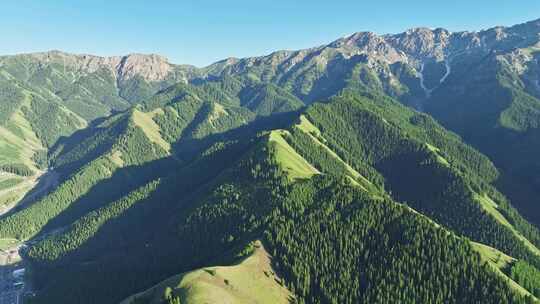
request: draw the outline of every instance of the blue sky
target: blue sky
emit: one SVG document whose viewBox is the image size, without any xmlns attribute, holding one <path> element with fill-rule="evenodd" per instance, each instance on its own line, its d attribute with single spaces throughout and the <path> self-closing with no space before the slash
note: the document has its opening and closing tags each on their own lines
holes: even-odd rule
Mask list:
<svg viewBox="0 0 540 304">
<path fill-rule="evenodd" d="M 440 1 L 419 1 L 349 0 L 345 1 L 263 0 L 218 0 L 214 1 L 204 0 L 151 1 L 97 0 L 89 1 L 47 0 L 3 0 L 0 12 L 0 54 L 9 54 L 57 49 L 69 52 L 103 55 L 121 55 L 134 52 L 162 54 L 175 63 L 186 63 L 203 66 L 227 57 L 241 57 L 261 55 L 280 49 L 299 49 L 323 44 L 350 33 L 369 30 L 378 33 L 394 33 L 418 26 L 443 27 L 453 31 L 468 30 L 478 30 L 498 25 L 510 25 L 540 18 L 540 0 L 462 0 Z"/>
</svg>

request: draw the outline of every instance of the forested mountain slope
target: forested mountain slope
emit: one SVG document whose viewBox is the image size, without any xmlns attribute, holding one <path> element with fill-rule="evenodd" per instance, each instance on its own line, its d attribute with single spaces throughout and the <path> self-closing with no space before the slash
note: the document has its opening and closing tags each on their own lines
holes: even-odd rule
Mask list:
<svg viewBox="0 0 540 304">
<path fill-rule="evenodd" d="M 43 174 L 47 166 L 47 154 L 50 149 L 77 131 L 89 127 L 94 120 L 109 115 L 115 111 L 126 110 L 133 104 L 144 100 L 164 87 L 185 79 L 194 71 L 192 67 L 171 65 L 162 57 L 155 55 L 134 55 L 107 58 L 88 55 L 73 55 L 55 51 L 51 52 L 0 57 L 0 165 L 1 171 L 15 174 L 24 177 L 17 180 L 9 176 L 2 179 L 6 188 L 0 200 L 0 207 L 7 211 L 16 204 L 37 197 L 36 192 L 27 192 L 34 186 L 45 191 L 56 173 Z"/>
<path fill-rule="evenodd" d="M 538 60 L 540 21 L 536 20 L 511 27 L 497 27 L 477 32 L 452 32 L 442 29 L 415 28 L 400 34 L 379 36 L 369 32 L 356 33 L 319 47 L 295 51 L 278 51 L 266 56 L 240 59 L 230 58 L 204 68 L 175 65 L 156 55 L 133 55 L 122 57 L 99 57 L 88 55 L 71 55 L 56 51 L 52 52 L 0 57 L 0 67 L 6 86 L 7 109 L 1 113 L 9 118 L 24 98 L 12 98 L 10 94 L 22 91 L 12 86 L 17 83 L 49 102 L 33 102 L 26 112 L 11 118 L 6 128 L 12 131 L 2 137 L 7 155 L 15 155 L 18 162 L 26 163 L 33 150 L 41 150 L 31 132 L 21 140 L 21 125 L 26 125 L 46 148 L 55 143 L 58 138 L 74 131 L 94 119 L 150 98 L 157 92 L 179 82 L 195 84 L 207 88 L 220 82 L 225 96 L 213 96 L 240 104 L 255 113 L 264 115 L 297 109 L 305 104 L 330 97 L 351 86 L 370 92 L 374 91 L 391 96 L 410 106 L 427 112 L 491 158 L 502 173 L 497 184 L 533 222 L 538 223 L 537 192 L 538 117 L 540 96 Z M 44 129 L 40 117 L 52 118 L 62 123 Z"/>
<path fill-rule="evenodd" d="M 296 51 L 279 51 L 266 56 L 241 59 L 230 59 L 215 64 L 207 69 L 211 74 L 240 76 L 273 83 L 286 89 L 307 103 L 330 97 L 347 87 L 360 88 L 364 91 L 383 93 L 399 100 L 404 104 L 431 114 L 446 127 L 458 133 L 468 142 L 490 157 L 501 171 L 498 183 L 502 191 L 509 196 L 525 215 L 536 224 L 540 223 L 538 202 L 539 176 L 537 155 L 540 151 L 538 130 L 540 107 L 540 71 L 539 67 L 540 45 L 540 19 L 510 27 L 497 27 L 477 32 L 450 32 L 444 29 L 415 28 L 400 34 L 379 36 L 369 32 L 356 33 L 319 47 Z"/>
<path fill-rule="evenodd" d="M 315 104 L 303 112 L 273 117 L 268 121 L 239 106 L 216 103 L 193 88 L 180 86 L 172 89 L 178 95 L 166 103 L 161 95 L 143 108 L 114 115 L 94 126 L 95 131 L 74 135 L 77 142 L 64 144 L 50 161 L 66 178 L 56 190 L 27 208 L 0 220 L 1 237 L 25 238 L 48 234 L 44 239 L 38 238 L 27 254 L 37 292 L 33 302 L 46 303 L 64 300 L 85 303 L 114 303 L 171 275 L 220 262 L 223 254 L 260 238 L 274 258 L 275 271 L 282 274 L 283 283 L 300 303 L 335 299 L 339 302 L 383 302 L 390 298 L 411 301 L 422 299 L 458 301 L 465 299 L 489 303 L 495 298 L 510 302 L 524 301 L 528 293 L 507 283 L 510 272 L 499 273 L 483 263 L 480 256 L 463 236 L 494 247 L 529 265 L 538 265 L 538 231 L 523 220 L 490 184 L 498 173 L 489 160 L 440 127 L 428 116 L 409 110 L 387 97 L 346 92 L 324 104 Z M 480 203 L 479 196 L 491 197 L 499 204 L 491 212 Z M 380 272 L 382 265 L 393 265 L 386 275 L 402 277 L 392 284 Z M 17 227 L 28 220 L 35 224 L 23 230 Z M 408 290 L 400 287 L 404 282 L 414 282 Z M 384 255 L 376 250 L 393 251 L 396 255 Z M 469 278 L 470 286 L 459 285 L 465 278 Z M 413 275 L 419 268 L 426 272 Z"/>
<path fill-rule="evenodd" d="M 297 51 L 279 51 L 263 57 L 225 60 L 205 68 L 171 64 L 157 54 L 102 57 L 51 52 L 0 57 L 0 202 L 7 213 L 0 215 L 0 239 L 16 239 L 30 246 L 23 253 L 34 295 L 24 299 L 29 303 L 200 303 L 219 296 L 235 302 L 352 303 L 533 303 L 540 297 L 540 235 L 537 218 L 537 137 L 540 103 L 538 58 L 540 21 L 509 27 L 499 27 L 479 32 L 451 33 L 443 29 L 414 29 L 401 34 L 378 36 L 372 33 L 357 33 L 316 48 Z M 41 176 L 57 176 L 35 195 L 25 194 Z M 268 293 L 260 298 L 249 292 L 248 283 Z"/>
</svg>

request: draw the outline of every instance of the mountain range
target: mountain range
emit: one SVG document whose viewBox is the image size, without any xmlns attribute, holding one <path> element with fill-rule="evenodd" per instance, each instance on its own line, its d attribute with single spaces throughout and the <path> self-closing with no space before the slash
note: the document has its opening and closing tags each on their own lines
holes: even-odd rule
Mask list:
<svg viewBox="0 0 540 304">
<path fill-rule="evenodd" d="M 0 57 L 0 243 L 21 244 L 22 263 L 28 270 L 24 303 L 462 303 L 536 303 L 540 297 L 540 89 L 540 19 L 509 27 L 498 27 L 478 32 L 450 32 L 444 29 L 415 28 L 393 36 L 361 31 L 319 47 L 295 51 L 278 51 L 263 57 L 225 59 L 203 68 L 169 63 L 163 56 L 135 54 L 115 58 L 72 54 L 56 51 Z"/>
</svg>

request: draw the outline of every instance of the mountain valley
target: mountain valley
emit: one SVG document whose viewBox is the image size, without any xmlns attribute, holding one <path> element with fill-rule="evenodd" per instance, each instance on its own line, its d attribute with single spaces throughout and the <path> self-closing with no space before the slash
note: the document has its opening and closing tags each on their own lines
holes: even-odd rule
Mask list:
<svg viewBox="0 0 540 304">
<path fill-rule="evenodd" d="M 70 54 L 58 51 L 0 57 L 0 249 L 3 253 L 19 247 L 26 273 L 20 296 L 24 303 L 170 303 L 530 303 L 540 303 L 540 41 L 540 19 L 509 27 L 497 27 L 477 32 L 450 32 L 444 29 L 418 28 L 390 36 L 361 31 L 318 47 L 295 51 L 278 51 L 262 57 L 224 59 L 204 68 L 169 63 L 163 56 L 137 54 L 115 57 Z"/>
</svg>

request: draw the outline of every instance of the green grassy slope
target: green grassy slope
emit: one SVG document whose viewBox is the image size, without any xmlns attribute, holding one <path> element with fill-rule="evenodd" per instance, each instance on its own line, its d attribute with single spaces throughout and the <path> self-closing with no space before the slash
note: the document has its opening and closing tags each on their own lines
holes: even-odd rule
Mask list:
<svg viewBox="0 0 540 304">
<path fill-rule="evenodd" d="M 276 162 L 286 171 L 288 176 L 292 179 L 310 178 L 312 176 L 320 172 L 316 169 L 297 153 L 286 141 L 282 136 L 287 136 L 287 131 L 283 130 L 274 130 L 269 135 L 269 142 L 275 145 L 275 154 Z"/>
<path fill-rule="evenodd" d="M 134 78 L 119 74 L 109 63 L 118 59 L 75 55 L 52 51 L 53 52 L 0 57 L 0 167 L 4 164 L 22 164 L 32 169 L 48 167 L 47 151 L 66 139 L 75 132 L 86 127 L 93 121 L 107 116 L 115 112 L 125 110 L 135 103 L 141 102 L 172 83 L 184 73 L 191 73 L 188 67 L 174 66 L 166 78 L 154 80 L 142 77 L 137 73 L 145 73 L 145 69 L 151 69 L 148 62 L 134 62 L 134 64 L 142 64 L 135 73 Z"/>
<path fill-rule="evenodd" d="M 487 212 L 495 218 L 498 222 L 506 227 L 508 227 L 517 238 L 522 241 L 525 246 L 532 252 L 538 256 L 540 256 L 540 251 L 537 246 L 533 244 L 516 229 L 513 224 L 511 224 L 508 220 L 498 209 L 498 205 L 490 198 L 486 195 L 482 196 L 476 194 L 475 198 Z"/>
<path fill-rule="evenodd" d="M 472 245 L 474 250 L 479 253 L 480 257 L 483 262 L 487 262 L 493 268 L 496 273 L 506 280 L 509 286 L 521 294 L 526 296 L 535 297 L 530 292 L 510 278 L 506 273 L 511 266 L 515 261 L 515 259 L 503 253 L 498 250 L 488 246 L 478 243 L 473 242 Z M 535 298 L 536 302 L 539 300 Z"/>
<path fill-rule="evenodd" d="M 361 187 L 367 191 L 377 192 L 377 188 L 366 178 L 353 168 L 331 149 L 325 144 L 327 141 L 322 135 L 321 131 L 308 120 L 304 114 L 299 117 L 299 124 L 294 125 L 294 129 L 298 129 L 305 133 L 315 144 L 323 148 L 326 153 L 337 162 L 337 166 L 341 166 L 345 169 L 343 173 L 350 177 L 353 182 Z M 295 133 L 297 136 L 290 139 L 292 143 L 298 143 L 299 138 L 298 137 L 298 133 Z M 320 165 L 325 167 L 326 170 L 333 170 L 330 168 L 325 166 L 321 162 Z M 311 150 L 310 155 L 315 154 Z"/>
<path fill-rule="evenodd" d="M 52 220 L 69 210 L 71 214 L 67 217 L 72 221 L 89 210 L 107 202 L 94 201 L 85 205 L 80 203 L 88 196 L 99 195 L 90 200 L 102 199 L 108 195 L 119 195 L 114 193 L 93 194 L 92 190 L 97 184 L 116 183 L 115 187 L 119 190 L 123 188 L 122 184 L 133 188 L 128 179 L 119 185 L 118 180 L 113 178 L 120 167 L 119 165 L 126 166 L 142 165 L 147 162 L 166 156 L 166 151 L 150 139 L 140 126 L 140 122 L 136 119 L 142 114 L 136 114 L 136 110 L 124 114 L 121 118 L 113 117 L 115 126 L 97 133 L 90 137 L 87 142 L 83 142 L 83 147 L 93 147 L 99 154 L 93 153 L 87 149 L 74 149 L 71 161 L 80 163 L 80 159 L 86 161 L 83 166 L 69 173 L 68 177 L 53 191 L 28 207 L 12 214 L 7 217 L 0 219 L 0 236 L 5 237 L 12 237 L 24 240 L 31 238 L 41 231 L 46 225 L 50 225 Z M 22 225 L 26 228 L 21 229 L 22 222 L 31 223 L 33 225 Z M 148 177 L 143 175 L 139 178 L 143 180 Z M 107 133 L 113 130 L 113 134 Z"/>
<path fill-rule="evenodd" d="M 259 240 L 253 243 L 254 249 L 246 258 L 236 265 L 206 267 L 169 278 L 148 290 L 130 297 L 120 303 L 125 304 L 148 304 L 159 303 L 170 298 L 178 298 L 181 303 L 201 304 L 206 303 L 269 303 L 289 303 L 293 296 L 289 291 L 280 284 L 281 280 L 272 268 L 271 258 Z"/>
</svg>

